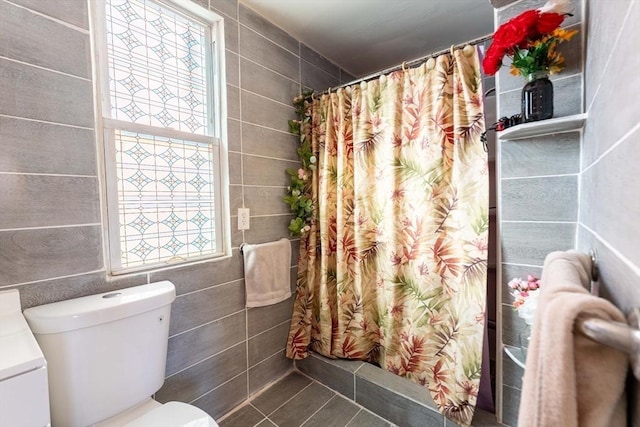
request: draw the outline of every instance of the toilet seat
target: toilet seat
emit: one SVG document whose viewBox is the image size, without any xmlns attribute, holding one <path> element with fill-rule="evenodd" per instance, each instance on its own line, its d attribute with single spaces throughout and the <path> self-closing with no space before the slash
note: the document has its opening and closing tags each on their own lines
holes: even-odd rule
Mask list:
<svg viewBox="0 0 640 427">
<path fill-rule="evenodd" d="M 194 406 L 180 402 L 168 402 L 151 410 L 140 417 L 124 425 L 124 427 L 218 427 L 218 425 L 206 412 Z"/>
</svg>

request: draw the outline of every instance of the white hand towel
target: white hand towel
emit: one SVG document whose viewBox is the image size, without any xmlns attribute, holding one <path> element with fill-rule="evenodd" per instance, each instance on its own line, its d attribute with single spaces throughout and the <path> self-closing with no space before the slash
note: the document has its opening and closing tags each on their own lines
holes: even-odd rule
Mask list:
<svg viewBox="0 0 640 427">
<path fill-rule="evenodd" d="M 291 297 L 290 281 L 291 247 L 289 240 L 284 238 L 274 242 L 259 244 L 246 244 L 242 246 L 244 257 L 246 300 L 246 307 L 258 307 L 277 303 Z"/>
</svg>

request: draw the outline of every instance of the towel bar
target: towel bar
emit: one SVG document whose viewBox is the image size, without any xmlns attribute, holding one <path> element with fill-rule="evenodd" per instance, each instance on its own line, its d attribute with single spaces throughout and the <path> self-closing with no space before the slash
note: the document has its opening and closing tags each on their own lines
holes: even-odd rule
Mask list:
<svg viewBox="0 0 640 427">
<path fill-rule="evenodd" d="M 577 320 L 577 328 L 581 333 L 594 341 L 610 347 L 615 348 L 628 354 L 633 371 L 635 377 L 640 380 L 640 307 L 632 310 L 628 318 L 629 325 L 619 322 L 615 322 L 597 318 L 581 318 Z"/>
</svg>

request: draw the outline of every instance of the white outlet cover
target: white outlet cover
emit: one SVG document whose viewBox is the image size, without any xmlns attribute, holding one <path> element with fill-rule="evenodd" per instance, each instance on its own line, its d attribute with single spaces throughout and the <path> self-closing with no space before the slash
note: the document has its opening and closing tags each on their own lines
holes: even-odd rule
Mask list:
<svg viewBox="0 0 640 427">
<path fill-rule="evenodd" d="M 250 227 L 250 209 L 248 208 L 239 208 L 238 211 L 238 230 L 248 230 Z"/>
</svg>

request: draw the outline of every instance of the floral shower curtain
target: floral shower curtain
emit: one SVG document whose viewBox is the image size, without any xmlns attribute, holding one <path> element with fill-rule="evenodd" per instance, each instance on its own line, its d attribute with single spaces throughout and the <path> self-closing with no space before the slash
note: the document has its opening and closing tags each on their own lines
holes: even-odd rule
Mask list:
<svg viewBox="0 0 640 427">
<path fill-rule="evenodd" d="M 488 236 L 488 160 L 479 137 L 484 130 L 482 93 L 478 54 L 474 48 L 439 56 L 417 68 L 394 72 L 377 80 L 346 88 L 313 100 L 311 126 L 307 128 L 318 163 L 311 178 L 315 219 L 301 240 L 297 292 L 286 356 L 298 359 L 307 357 L 309 349 L 329 357 L 367 360 L 427 387 L 442 413 L 466 426 L 470 423 L 478 391 L 482 355 Z"/>
</svg>

